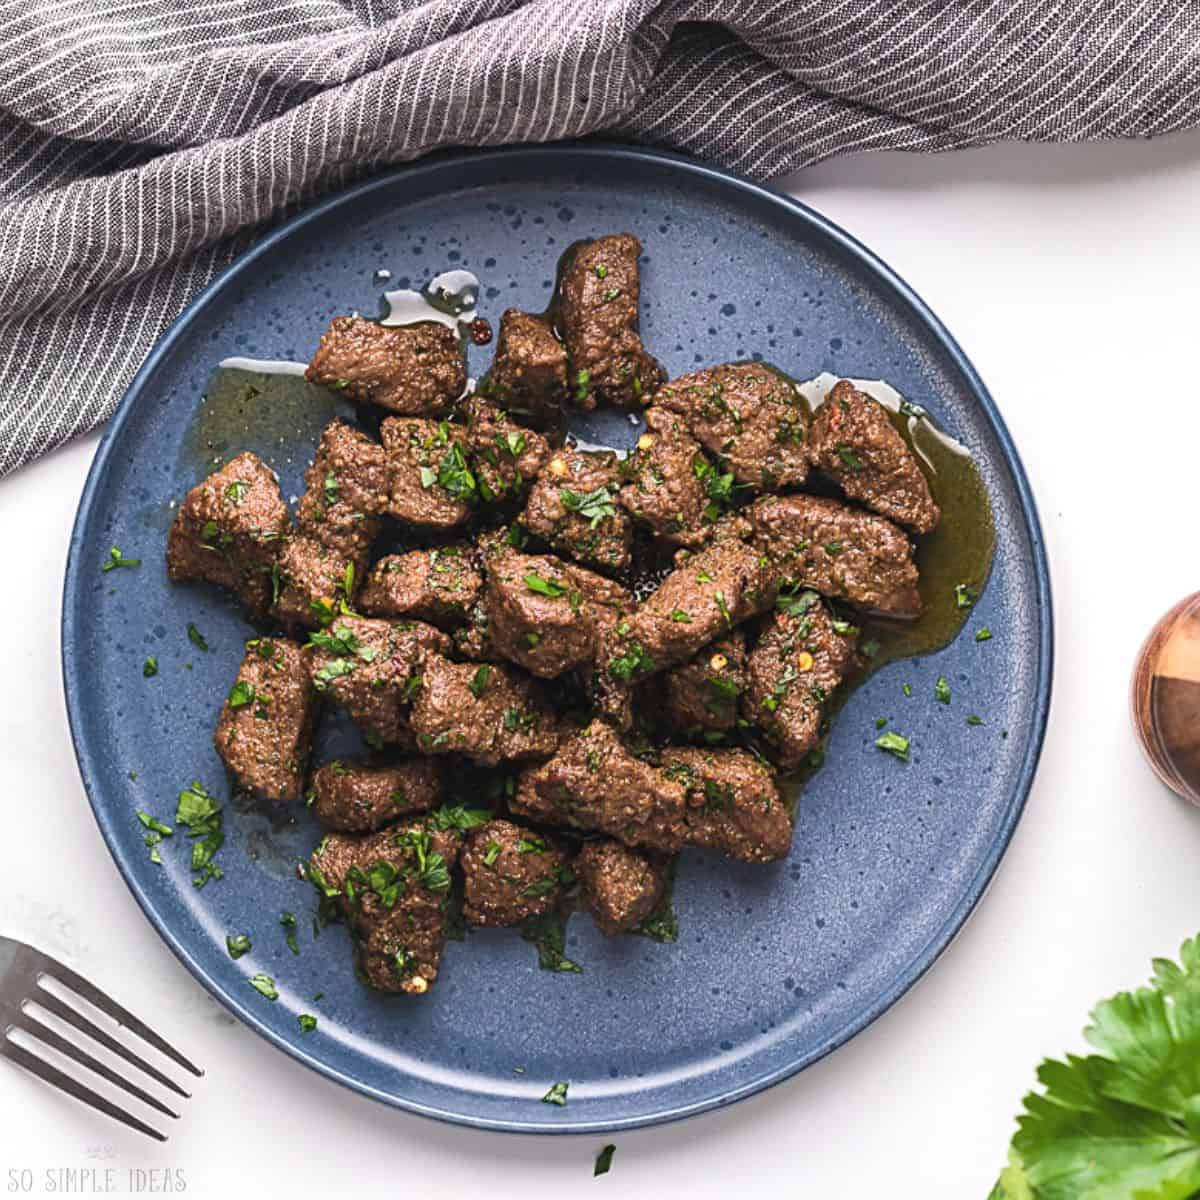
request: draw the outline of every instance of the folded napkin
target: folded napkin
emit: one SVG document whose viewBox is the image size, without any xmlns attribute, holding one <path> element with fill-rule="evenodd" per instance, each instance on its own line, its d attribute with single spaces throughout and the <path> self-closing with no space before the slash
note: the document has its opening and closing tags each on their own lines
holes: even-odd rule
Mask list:
<svg viewBox="0 0 1200 1200">
<path fill-rule="evenodd" d="M 1200 7 L 1187 0 L 526 0 L 203 0 L 0 0 L 0 475 L 109 417 L 147 351 L 191 297 L 273 220 L 352 179 L 438 148 L 549 141 L 598 132 L 673 148 L 764 179 L 842 152 L 878 149 L 943 150 L 1007 138 L 1065 140 L 1158 135 L 1193 123 L 1200 98 Z"/>
</svg>

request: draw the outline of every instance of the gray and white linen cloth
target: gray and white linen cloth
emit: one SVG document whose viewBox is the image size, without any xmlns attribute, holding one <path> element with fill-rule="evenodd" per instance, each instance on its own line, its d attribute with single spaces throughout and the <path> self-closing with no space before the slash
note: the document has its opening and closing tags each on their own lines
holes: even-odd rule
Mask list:
<svg viewBox="0 0 1200 1200">
<path fill-rule="evenodd" d="M 942 150 L 1006 139 L 1070 140 L 1158 135 L 1195 123 L 1200 102 L 1200 0 L 429 0 L 0 0 L 0 475 L 105 420 L 154 341 L 190 298 L 273 220 L 356 177 L 437 149 L 551 141 L 601 132 L 683 151 L 763 180 L 838 153 L 883 149 Z"/>
</svg>

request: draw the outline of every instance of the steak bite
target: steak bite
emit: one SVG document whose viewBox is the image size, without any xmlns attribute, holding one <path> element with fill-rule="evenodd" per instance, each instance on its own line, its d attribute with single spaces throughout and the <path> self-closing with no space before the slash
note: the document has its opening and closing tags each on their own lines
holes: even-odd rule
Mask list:
<svg viewBox="0 0 1200 1200">
<path fill-rule="evenodd" d="M 582 731 L 570 738 L 548 762 L 524 772 L 510 806 L 513 812 L 543 822 L 604 832 L 627 844 L 671 851 L 681 846 L 684 834 L 685 792 L 682 785 L 630 754 L 609 725 L 595 720 Z"/>
<path fill-rule="evenodd" d="M 654 407 L 677 414 L 693 436 L 731 470 L 739 483 L 755 490 L 773 490 L 801 486 L 807 477 L 808 461 L 805 442 L 807 415 L 796 387 L 780 373 L 758 363 L 737 363 L 704 369 L 666 383 L 654 397 Z"/>
<path fill-rule="evenodd" d="M 309 671 L 315 688 L 343 707 L 369 741 L 403 743 L 408 741 L 408 710 L 421 685 L 422 668 L 427 656 L 450 649 L 450 639 L 439 630 L 419 622 L 398 622 L 345 615 L 337 617 L 326 630 L 311 635 L 307 649 Z"/>
<path fill-rule="evenodd" d="M 215 748 L 240 788 L 276 803 L 294 799 L 302 794 L 318 700 L 310 682 L 301 647 L 289 640 L 264 638 L 249 641 L 236 679 L 222 707 L 214 738 Z"/>
<path fill-rule="evenodd" d="M 505 761 L 547 757 L 553 753 L 559 741 L 558 721 L 536 682 L 506 666 L 484 663 L 455 663 L 433 654 L 425 662 L 411 716 L 411 727 L 423 752 L 434 754 L 460 753 L 486 766 L 496 766 Z"/>
<path fill-rule="evenodd" d="M 387 456 L 383 448 L 371 438 L 336 419 L 323 432 L 316 455 L 305 476 L 306 491 L 299 501 L 297 523 L 302 533 L 319 541 L 348 559 L 363 560 L 380 529 L 382 515 L 389 508 L 390 474 Z"/>
<path fill-rule="evenodd" d="M 622 615 L 634 607 L 634 596 L 622 586 L 602 576 L 549 555 L 530 555 L 506 548 L 489 556 L 485 565 L 487 580 L 484 603 L 488 615 L 487 642 L 489 649 L 540 677 L 553 678 L 594 659 L 600 632 L 616 624 Z"/>
<path fill-rule="evenodd" d="M 625 407 L 645 405 L 666 376 L 662 367 L 644 348 L 639 332 L 639 307 L 640 285 L 638 258 L 643 247 L 635 236 L 624 232 L 577 245 L 565 260 L 559 281 L 558 314 L 569 360 L 569 378 L 575 404 L 588 411 L 595 408 L 599 400 Z"/>
<path fill-rule="evenodd" d="M 809 433 L 809 452 L 813 466 L 840 486 L 847 496 L 919 534 L 931 533 L 940 521 L 940 510 L 931 496 L 929 483 L 916 458 L 891 421 L 888 410 L 868 394 L 855 388 L 847 379 L 837 383 L 815 413 Z"/>
<path fill-rule="evenodd" d="M 853 509 L 834 500 L 798 495 L 762 498 L 743 510 L 751 543 L 774 562 L 779 573 L 800 587 L 811 588 L 828 597 L 843 600 L 859 608 L 892 617 L 913 618 L 920 614 L 922 606 L 912 545 L 904 532 L 885 518 Z"/>
<path fill-rule="evenodd" d="M 206 581 L 232 590 L 252 618 L 263 616 L 272 598 L 272 580 L 281 539 L 290 532 L 291 522 L 275 475 L 253 452 L 240 454 L 189 492 L 171 524 L 167 547 L 168 574 L 174 582 Z"/>
<path fill-rule="evenodd" d="M 284 541 L 280 550 L 277 571 L 274 577 L 276 596 L 272 609 L 274 616 L 288 629 L 315 629 L 326 625 L 337 611 L 340 601 L 353 602 L 363 557 L 350 558 L 312 537 L 297 535 Z"/>
<path fill-rule="evenodd" d="M 613 936 L 633 929 L 653 911 L 661 895 L 665 880 L 665 871 L 647 856 L 610 839 L 598 839 L 584 843 L 573 864 L 581 884 L 583 901 L 603 934 Z"/>
<path fill-rule="evenodd" d="M 743 717 L 760 728 L 775 748 L 778 764 L 785 770 L 799 766 L 820 739 L 827 703 L 844 678 L 857 667 L 856 649 L 857 629 L 833 618 L 813 591 L 796 596 L 786 611 L 776 611 L 762 632 L 748 660 L 749 683 L 742 701 Z"/>
<path fill-rule="evenodd" d="M 306 874 L 324 897 L 335 898 L 353 933 L 361 976 L 368 985 L 383 992 L 425 993 L 437 975 L 444 943 L 451 884 L 451 871 L 461 847 L 458 833 L 438 830 L 418 820 L 365 836 L 336 833 L 327 835 L 312 854 Z"/>
<path fill-rule="evenodd" d="M 611 571 L 623 570 L 630 564 L 631 524 L 629 515 L 615 503 L 620 483 L 620 463 L 613 452 L 584 452 L 565 448 L 552 455 L 531 491 L 520 523 L 557 551 L 579 562 Z"/>
<path fill-rule="evenodd" d="M 553 427 L 561 417 L 561 404 L 567 394 L 567 352 L 547 321 L 511 307 L 503 313 L 500 320 L 495 353 L 487 381 L 487 393 L 506 409 L 542 427 Z"/>
<path fill-rule="evenodd" d="M 530 830 L 503 819 L 495 819 L 468 833 L 460 859 L 465 881 L 463 915 L 467 924 L 473 926 L 514 926 L 531 917 L 550 912 L 560 903 L 565 885 L 575 881 L 566 853 L 555 843 Z"/>
<path fill-rule="evenodd" d="M 697 441 L 688 433 L 677 414 L 651 407 L 646 414 L 646 430 L 637 441 L 636 448 L 623 464 L 625 480 L 619 495 L 621 505 L 656 537 L 672 545 L 697 548 L 708 540 L 717 512 L 716 502 L 710 499 L 706 479 L 718 474 L 704 457 Z"/>
<path fill-rule="evenodd" d="M 465 543 L 411 551 L 382 558 L 374 566 L 359 596 L 359 607 L 368 615 L 419 619 L 447 629 L 464 624 L 483 590 L 483 577 L 474 563 L 474 548 Z"/>
<path fill-rule="evenodd" d="M 686 663 L 667 672 L 663 677 L 664 692 L 663 701 L 668 721 L 676 728 L 689 733 L 731 730 L 737 725 L 740 697 L 746 686 L 746 646 L 744 633 L 740 629 L 703 647 Z"/>
<path fill-rule="evenodd" d="M 739 623 L 773 606 L 778 588 L 776 573 L 762 555 L 732 536 L 722 536 L 708 548 L 687 556 L 638 607 L 632 616 L 620 622 L 605 639 L 600 666 L 609 679 L 617 683 L 633 682 L 678 663 L 684 663 L 715 638 L 731 632 Z"/>
<path fill-rule="evenodd" d="M 785 857 L 791 848 L 792 821 L 778 791 L 773 772 L 749 752 L 740 749 L 714 750 L 668 747 L 661 758 L 663 772 L 687 788 L 686 844 L 714 850 L 744 862 L 761 863 Z"/>
<path fill-rule="evenodd" d="M 461 405 L 459 411 L 465 425 L 463 436 L 468 459 L 475 476 L 480 498 L 488 503 L 522 494 L 537 476 L 551 455 L 550 445 L 541 435 L 516 423 L 505 412 L 481 397 L 473 396 Z"/>
<path fill-rule="evenodd" d="M 394 823 L 404 816 L 429 810 L 438 800 L 442 786 L 441 769 L 438 763 L 428 758 L 414 757 L 389 765 L 374 765 L 366 762 L 332 760 L 315 771 L 310 782 L 310 806 L 316 818 L 326 829 L 350 832 L 369 832 Z"/>
<path fill-rule="evenodd" d="M 391 328 L 355 315 L 333 318 L 306 373 L 306 380 L 338 390 L 357 403 L 372 404 L 399 415 L 436 415 L 447 411 L 466 388 L 466 361 L 453 330 L 434 321 Z"/>
<path fill-rule="evenodd" d="M 447 529 L 462 524 L 469 518 L 478 495 L 477 482 L 467 464 L 462 431 L 446 422 L 412 418 L 387 418 L 381 426 L 381 437 L 389 458 L 391 483 L 388 511 L 401 522 L 433 529 Z"/>
</svg>

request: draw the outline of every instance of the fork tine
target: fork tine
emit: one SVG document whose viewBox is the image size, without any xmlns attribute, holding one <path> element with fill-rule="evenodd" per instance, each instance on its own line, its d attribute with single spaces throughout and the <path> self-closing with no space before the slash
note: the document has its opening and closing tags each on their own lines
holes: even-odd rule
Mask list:
<svg viewBox="0 0 1200 1200">
<path fill-rule="evenodd" d="M 112 1084 L 121 1088 L 166 1116 L 175 1118 L 179 1115 L 153 1096 L 125 1079 L 106 1065 L 38 1020 L 36 1014 L 25 1009 L 13 1026 L 36 1038 L 89 1069 Z"/>
<path fill-rule="evenodd" d="M 0 1039 L 0 1055 L 8 1058 L 41 1079 L 114 1119 L 158 1141 L 167 1141 L 164 1135 L 112 1103 L 24 1048 L 10 1040 Z"/>
<path fill-rule="evenodd" d="M 66 985 L 196 1077 L 201 1077 L 204 1073 L 144 1023 L 80 975 L 49 956 L 38 951 L 41 970 Z"/>
<path fill-rule="evenodd" d="M 98 1027 L 84 1015 L 63 1001 L 57 996 L 43 987 L 31 999 L 126 1061 L 141 1070 L 162 1085 L 183 1098 L 189 1098 L 190 1094 L 169 1077 L 139 1056 L 133 1051 Z"/>
</svg>

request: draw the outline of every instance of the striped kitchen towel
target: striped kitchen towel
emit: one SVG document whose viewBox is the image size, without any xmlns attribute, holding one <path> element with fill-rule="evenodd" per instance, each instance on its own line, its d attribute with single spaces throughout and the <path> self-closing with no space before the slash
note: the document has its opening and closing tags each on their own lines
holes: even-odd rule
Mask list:
<svg viewBox="0 0 1200 1200">
<path fill-rule="evenodd" d="M 440 148 L 565 139 L 599 131 L 673 148 L 764 179 L 838 153 L 878 149 L 941 150 L 1005 139 L 1073 140 L 1157 135 L 1194 124 L 1200 99 L 1200 0 L 428 0 L 0 0 L 0 475 L 105 420 L 156 338 L 196 291 L 281 214 L 362 174 Z"/>
</svg>

